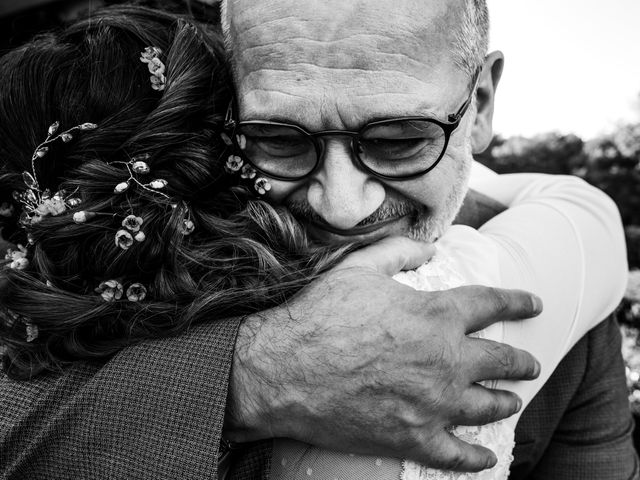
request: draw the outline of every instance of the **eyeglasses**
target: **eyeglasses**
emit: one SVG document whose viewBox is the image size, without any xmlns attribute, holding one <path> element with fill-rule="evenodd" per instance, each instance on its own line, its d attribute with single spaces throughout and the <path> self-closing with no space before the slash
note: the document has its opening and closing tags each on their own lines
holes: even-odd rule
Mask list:
<svg viewBox="0 0 640 480">
<path fill-rule="evenodd" d="M 423 175 L 435 168 L 446 152 L 451 134 L 459 125 L 472 100 L 478 82 L 480 70 L 474 75 L 472 91 L 456 113 L 448 115 L 446 123 L 429 117 L 413 116 L 393 118 L 368 123 L 358 131 L 338 130 L 327 130 L 316 132 L 309 132 L 298 125 L 260 120 L 238 121 L 234 119 L 233 104 L 229 105 L 225 121 L 225 125 L 239 155 L 255 167 L 260 172 L 274 179 L 292 181 L 302 179 L 310 175 L 319 168 L 325 149 L 325 136 L 348 136 L 353 157 L 359 167 L 375 176 L 389 180 L 409 179 Z"/>
</svg>

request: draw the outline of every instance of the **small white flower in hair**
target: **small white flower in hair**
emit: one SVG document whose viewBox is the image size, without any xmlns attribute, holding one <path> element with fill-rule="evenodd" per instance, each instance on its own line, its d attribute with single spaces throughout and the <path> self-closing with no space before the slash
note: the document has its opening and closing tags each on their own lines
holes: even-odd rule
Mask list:
<svg viewBox="0 0 640 480">
<path fill-rule="evenodd" d="M 157 57 L 152 59 L 152 60 L 148 62 L 148 68 L 150 73 L 155 76 L 159 76 L 164 74 L 165 72 L 165 66 L 162 61 L 158 58 Z"/>
<path fill-rule="evenodd" d="M 39 335 L 39 331 L 37 325 L 34 325 L 29 322 L 28 321 L 25 325 L 26 331 L 26 341 L 30 343 L 37 339 Z"/>
<path fill-rule="evenodd" d="M 15 210 L 13 205 L 7 202 L 3 202 L 0 206 L 0 216 L 5 217 L 10 217 L 14 215 Z"/>
<path fill-rule="evenodd" d="M 135 173 L 140 174 L 147 174 L 150 172 L 150 168 L 148 164 L 143 161 L 139 160 L 132 163 L 132 169 Z"/>
<path fill-rule="evenodd" d="M 257 179 L 256 180 L 254 186 L 258 194 L 262 195 L 266 194 L 266 192 L 271 190 L 271 186 L 267 179 L 261 177 Z"/>
<path fill-rule="evenodd" d="M 129 183 L 125 181 L 120 183 L 115 186 L 114 191 L 116 193 L 122 193 L 129 189 Z"/>
<path fill-rule="evenodd" d="M 109 280 L 100 283 L 98 287 L 95 290 L 95 292 L 100 294 L 104 301 L 111 302 L 122 298 L 123 292 L 123 287 L 121 283 L 116 280 Z"/>
<path fill-rule="evenodd" d="M 128 288 L 126 292 L 126 296 L 129 301 L 133 302 L 137 302 L 142 301 L 146 298 L 147 290 L 145 286 L 140 283 L 132 283 Z"/>
<path fill-rule="evenodd" d="M 150 79 L 152 85 L 151 86 L 152 89 L 158 91 L 163 91 L 165 87 L 165 79 L 164 75 L 158 77 L 156 76 L 151 76 Z"/>
<path fill-rule="evenodd" d="M 141 242 L 145 241 L 146 237 L 145 233 L 141 231 L 138 231 L 134 237 L 134 238 L 137 242 Z"/>
<path fill-rule="evenodd" d="M 140 60 L 145 63 L 147 63 L 158 56 L 162 53 L 161 49 L 151 46 L 147 46 L 141 54 Z"/>
<path fill-rule="evenodd" d="M 135 233 L 139 231 L 143 223 L 143 218 L 133 215 L 128 215 L 122 222 L 122 226 L 128 230 Z"/>
<path fill-rule="evenodd" d="M 152 74 L 150 78 L 152 89 L 158 91 L 164 90 L 166 79 L 164 75 L 166 68 L 163 62 L 158 58 L 162 52 L 159 48 L 150 46 L 141 52 L 140 61 L 148 65 L 149 72 Z"/>
<path fill-rule="evenodd" d="M 85 223 L 93 218 L 97 215 L 95 212 L 87 211 L 78 211 L 80 212 L 75 212 L 73 215 L 73 221 L 78 224 L 82 224 Z"/>
<path fill-rule="evenodd" d="M 52 124 L 51 124 L 48 130 L 48 135 L 50 136 L 55 134 L 58 130 L 60 125 L 59 121 L 56 121 Z"/>
<path fill-rule="evenodd" d="M 184 219 L 183 222 L 180 232 L 182 235 L 187 236 L 191 234 L 195 229 L 195 225 L 193 221 L 189 219 Z"/>
<path fill-rule="evenodd" d="M 243 160 L 239 156 L 235 155 L 230 155 L 227 160 L 225 164 L 225 171 L 230 174 L 234 173 L 238 171 L 242 168 L 243 164 Z"/>
<path fill-rule="evenodd" d="M 148 184 L 150 188 L 157 189 L 161 189 L 165 188 L 168 184 L 168 182 L 164 179 L 155 179 Z"/>
<path fill-rule="evenodd" d="M 25 270 L 29 265 L 29 260 L 26 258 L 28 253 L 26 248 L 18 243 L 18 250 L 8 249 L 5 255 L 5 260 L 11 260 L 11 263 L 9 264 L 9 268 L 17 270 Z"/>
<path fill-rule="evenodd" d="M 255 169 L 250 165 L 249 164 L 245 164 L 242 169 L 241 174 L 241 178 L 246 179 L 252 179 L 256 177 L 257 173 Z"/>
<path fill-rule="evenodd" d="M 134 238 L 128 231 L 120 229 L 122 230 L 118 230 L 115 236 L 115 244 L 124 250 L 128 250 L 134 243 Z"/>
</svg>

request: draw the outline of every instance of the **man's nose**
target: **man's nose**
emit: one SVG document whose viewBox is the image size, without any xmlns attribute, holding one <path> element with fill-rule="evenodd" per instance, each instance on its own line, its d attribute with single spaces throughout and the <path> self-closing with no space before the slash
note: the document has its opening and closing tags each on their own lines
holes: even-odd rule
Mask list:
<svg viewBox="0 0 640 480">
<path fill-rule="evenodd" d="M 325 143 L 321 168 L 312 176 L 307 192 L 307 199 L 311 207 L 330 225 L 339 229 L 348 229 L 353 227 L 372 213 L 383 203 L 385 196 L 384 186 L 374 177 L 359 168 L 355 163 L 350 146 L 350 140 L 346 138 L 327 138 Z"/>
</svg>

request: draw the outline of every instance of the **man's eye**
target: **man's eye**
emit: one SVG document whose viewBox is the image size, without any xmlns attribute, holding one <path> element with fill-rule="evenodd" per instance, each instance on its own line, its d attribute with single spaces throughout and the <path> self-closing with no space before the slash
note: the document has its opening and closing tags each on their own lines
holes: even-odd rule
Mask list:
<svg viewBox="0 0 640 480">
<path fill-rule="evenodd" d="M 248 149 L 255 148 L 267 154 L 278 155 L 297 155 L 305 152 L 308 148 L 307 142 L 298 137 L 292 136 L 255 136 L 247 138 L 247 143 Z"/>
<path fill-rule="evenodd" d="M 429 142 L 423 138 L 371 138 L 362 142 L 362 146 L 365 153 L 376 156 L 391 156 L 395 155 L 400 156 L 409 156 L 417 154 L 420 150 L 424 148 Z"/>
<path fill-rule="evenodd" d="M 366 143 L 378 148 L 400 149 L 401 148 L 411 148 L 415 146 L 421 145 L 425 143 L 425 138 L 396 138 L 392 139 L 384 138 L 375 138 L 366 140 Z"/>
</svg>

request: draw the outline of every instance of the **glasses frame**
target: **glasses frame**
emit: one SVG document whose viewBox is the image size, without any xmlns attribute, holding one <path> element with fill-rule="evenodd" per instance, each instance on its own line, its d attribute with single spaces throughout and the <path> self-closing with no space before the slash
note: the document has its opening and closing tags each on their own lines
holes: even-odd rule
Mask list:
<svg viewBox="0 0 640 480">
<path fill-rule="evenodd" d="M 352 158 L 359 168 L 378 178 L 391 181 L 406 180 L 415 178 L 426 174 L 437 166 L 446 153 L 451 135 L 459 125 L 471 103 L 479 82 L 481 67 L 474 74 L 471 92 L 463 104 L 454 114 L 448 114 L 446 123 L 432 117 L 418 116 L 397 117 L 369 122 L 356 131 L 335 129 L 311 132 L 296 124 L 258 120 L 239 121 L 235 118 L 234 99 L 230 102 L 226 113 L 224 126 L 226 132 L 232 140 L 235 153 L 247 162 L 261 174 L 276 180 L 291 181 L 297 181 L 305 179 L 317 171 L 323 163 L 324 153 L 324 144 L 318 137 L 331 136 L 346 136 L 351 137 L 350 144 Z M 368 128 L 387 124 L 399 121 L 416 121 L 416 120 L 429 122 L 438 125 L 443 131 L 445 135 L 445 141 L 441 153 L 431 166 L 425 169 L 408 175 L 398 176 L 392 176 L 379 173 L 367 166 L 362 160 L 357 150 L 357 144 L 362 135 Z M 236 130 L 240 127 L 246 125 L 277 126 L 291 128 L 308 137 L 313 144 L 316 151 L 316 163 L 312 169 L 304 175 L 295 177 L 279 175 L 268 172 L 257 166 L 244 153 L 240 147 L 236 135 Z"/>
</svg>

